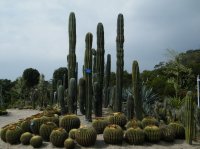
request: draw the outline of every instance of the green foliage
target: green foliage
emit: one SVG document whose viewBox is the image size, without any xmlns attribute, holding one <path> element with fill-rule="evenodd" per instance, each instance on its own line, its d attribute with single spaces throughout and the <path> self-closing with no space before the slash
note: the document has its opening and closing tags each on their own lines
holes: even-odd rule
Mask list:
<svg viewBox="0 0 200 149">
<path fill-rule="evenodd" d="M 64 79 L 66 82 L 65 81 L 66 87 L 65 89 L 68 88 L 68 69 L 65 67 L 61 67 L 57 69 L 56 69 L 53 74 L 53 89 L 55 92 L 57 88 L 57 84 L 58 80 L 63 80 L 63 76 L 65 75 L 65 79 Z"/>
<path fill-rule="evenodd" d="M 145 140 L 145 134 L 143 130 L 141 128 L 137 127 L 135 128 L 129 128 L 125 133 L 124 137 L 126 141 L 130 144 L 139 145 L 139 144 L 143 144 Z"/>
<path fill-rule="evenodd" d="M 26 132 L 22 134 L 20 138 L 20 142 L 24 145 L 29 145 L 30 143 L 30 141 L 33 136 L 30 132 Z"/>
<path fill-rule="evenodd" d="M 6 142 L 10 143 L 11 144 L 16 144 L 20 142 L 20 137 L 23 132 L 21 128 L 18 126 L 14 126 L 13 124 L 13 126 L 8 128 L 6 132 Z"/>
<path fill-rule="evenodd" d="M 86 127 L 82 127 L 78 129 L 75 133 L 75 139 L 78 144 L 85 147 L 92 146 L 95 144 L 97 136 L 97 134 L 96 130 L 92 127 L 84 126 Z"/>
<path fill-rule="evenodd" d="M 105 127 L 109 125 L 109 123 L 108 119 L 103 117 L 98 117 L 100 118 L 95 118 L 92 122 L 92 127 L 94 127 L 95 131 L 96 129 L 97 134 L 102 134 L 105 128 Z"/>
<path fill-rule="evenodd" d="M 72 115 L 67 115 L 63 116 L 60 120 L 60 127 L 64 128 L 68 133 L 71 129 L 75 128 L 79 128 L 80 126 L 80 120 L 76 115 L 70 114 Z"/>
<path fill-rule="evenodd" d="M 42 137 L 40 136 L 33 136 L 30 141 L 31 146 L 35 147 L 33 148 L 38 148 L 42 146 L 43 142 Z"/>
<path fill-rule="evenodd" d="M 39 133 L 41 137 L 42 137 L 44 141 L 49 141 L 50 137 L 50 135 L 53 129 L 58 127 L 57 126 L 55 123 L 51 122 L 47 122 L 47 123 L 42 124 L 40 127 Z"/>
<path fill-rule="evenodd" d="M 56 128 L 51 132 L 50 137 L 50 141 L 54 146 L 59 147 L 63 147 L 64 145 L 64 141 L 67 139 L 68 135 L 68 133 L 64 130 L 66 129 L 60 128 Z"/>
<path fill-rule="evenodd" d="M 150 126 L 146 126 L 144 129 L 145 135 L 146 135 L 146 139 L 150 142 L 159 142 L 161 138 L 161 133 L 160 129 L 156 126 L 152 126 L 154 125 Z"/>
<path fill-rule="evenodd" d="M 67 138 L 64 142 L 64 147 L 67 149 L 74 149 L 75 147 L 75 143 L 73 139 L 69 138 Z"/>
<path fill-rule="evenodd" d="M 109 118 L 110 125 L 111 124 L 115 124 L 120 126 L 123 127 L 125 126 L 127 122 L 127 118 L 126 117 L 123 113 L 119 112 L 115 112 L 117 113 L 113 113 Z"/>
<path fill-rule="evenodd" d="M 23 74 L 23 78 L 25 82 L 25 85 L 29 88 L 31 88 L 38 84 L 39 82 L 40 72 L 39 74 L 38 70 L 32 68 L 28 68 L 24 70 Z"/>
<path fill-rule="evenodd" d="M 122 128 L 118 125 L 112 124 L 114 125 L 108 125 L 104 130 L 103 134 L 104 142 L 108 144 L 122 144 L 123 138 L 123 132 Z"/>
</svg>

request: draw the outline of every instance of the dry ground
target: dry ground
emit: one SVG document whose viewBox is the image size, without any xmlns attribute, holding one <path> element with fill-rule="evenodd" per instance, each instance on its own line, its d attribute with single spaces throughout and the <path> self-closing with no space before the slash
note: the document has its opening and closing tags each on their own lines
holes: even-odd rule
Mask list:
<svg viewBox="0 0 200 149">
<path fill-rule="evenodd" d="M 125 142 L 121 145 L 108 145 L 104 143 L 102 135 L 98 135 L 97 140 L 94 146 L 90 147 L 87 148 L 91 149 L 98 148 L 117 149 L 145 149 L 143 148 L 150 149 L 200 149 L 200 142 L 194 142 L 193 145 L 190 145 L 186 144 L 184 140 L 177 140 L 173 143 L 168 143 L 161 141 L 160 143 L 156 144 L 145 143 L 144 145 L 140 146 L 129 145 L 126 143 Z M 10 109 L 8 110 L 9 114 L 6 116 L 0 116 L 0 127 L 2 127 L 7 124 L 14 122 L 16 122 L 18 119 L 25 118 L 34 114 L 38 113 L 40 111 L 34 110 L 24 110 Z M 10 145 L 6 143 L 4 143 L 1 139 L 0 142 L 0 149 L 31 149 L 33 148 L 29 145 L 30 146 L 21 145 L 23 144 L 14 145 Z M 55 149 L 57 148 L 53 147 L 51 143 L 45 142 L 44 143 L 42 147 L 42 148 L 51 149 Z M 81 116 L 79 116 L 83 124 L 90 124 L 84 121 L 84 117 L 80 115 Z M 76 144 L 76 149 L 80 148 L 84 148 L 77 145 Z"/>
</svg>

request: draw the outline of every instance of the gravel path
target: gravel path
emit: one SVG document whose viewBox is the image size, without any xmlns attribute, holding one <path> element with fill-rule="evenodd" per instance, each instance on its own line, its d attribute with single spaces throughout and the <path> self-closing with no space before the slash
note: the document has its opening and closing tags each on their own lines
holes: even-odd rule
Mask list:
<svg viewBox="0 0 200 149">
<path fill-rule="evenodd" d="M 184 140 L 177 140 L 173 143 L 167 143 L 162 141 L 157 144 L 155 144 L 145 143 L 144 145 L 140 146 L 129 145 L 126 143 L 125 142 L 121 145 L 108 145 L 104 143 L 102 135 L 98 135 L 97 140 L 94 147 L 87 147 L 90 149 L 98 148 L 117 149 L 145 149 L 143 148 L 152 149 L 195 149 L 200 149 L 200 142 L 195 142 L 193 143 L 195 144 L 191 145 L 186 144 Z M 7 124 L 18 121 L 18 119 L 25 118 L 39 112 L 38 110 L 21 110 L 12 109 L 8 110 L 9 114 L 6 116 L 0 116 L 0 127 L 2 127 Z M 4 143 L 1 139 L 0 142 L 0 149 L 33 149 L 30 145 L 26 146 L 21 144 L 15 145 L 9 145 L 8 143 Z M 53 147 L 51 143 L 44 142 L 42 148 L 51 149 L 60 149 L 58 148 Z M 83 122 L 84 121 L 84 117 L 83 116 L 79 116 L 81 120 L 82 121 L 82 123 L 87 124 L 86 122 Z M 84 148 L 86 147 L 81 147 L 77 145 L 76 144 L 76 149 Z"/>
</svg>

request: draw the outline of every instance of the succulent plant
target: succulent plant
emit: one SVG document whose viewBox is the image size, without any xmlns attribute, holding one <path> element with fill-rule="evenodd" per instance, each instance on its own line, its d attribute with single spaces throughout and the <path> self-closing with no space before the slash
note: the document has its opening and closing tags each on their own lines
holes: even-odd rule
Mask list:
<svg viewBox="0 0 200 149">
<path fill-rule="evenodd" d="M 28 118 L 26 119 L 22 122 L 20 126 L 24 133 L 25 132 L 31 132 L 30 123 L 31 125 L 31 118 Z"/>
<path fill-rule="evenodd" d="M 55 123 L 51 122 L 47 122 L 47 123 L 42 124 L 40 127 L 39 133 L 41 137 L 42 137 L 44 141 L 49 141 L 50 137 L 49 139 L 51 133 L 53 129 L 57 128 L 57 125 Z"/>
<path fill-rule="evenodd" d="M 126 102 L 127 114 L 127 119 L 129 120 L 133 118 L 134 114 L 134 101 L 132 95 L 128 95 L 127 104 Z"/>
<path fill-rule="evenodd" d="M 98 134 L 102 134 L 105 128 L 105 127 L 109 125 L 109 123 L 108 119 L 101 117 L 97 118 L 95 118 L 92 122 L 92 127 L 94 127 L 97 133 Z"/>
<path fill-rule="evenodd" d="M 84 78 L 80 78 L 79 81 L 79 94 L 78 99 L 79 97 L 79 103 L 80 111 L 84 116 L 85 112 L 85 108 L 86 104 L 85 106 L 86 102 L 86 83 Z"/>
<path fill-rule="evenodd" d="M 123 140 L 123 132 L 122 128 L 118 125 L 112 124 L 113 125 L 108 125 L 104 130 L 103 134 L 104 142 L 108 144 L 121 144 Z"/>
<path fill-rule="evenodd" d="M 40 127 L 42 124 L 43 123 L 41 118 L 35 118 L 33 119 L 32 120 L 30 126 L 31 132 L 35 134 L 39 134 L 39 131 Z"/>
<path fill-rule="evenodd" d="M 6 132 L 6 142 L 10 143 L 11 144 L 16 144 L 20 142 L 20 137 L 23 132 L 21 128 L 18 126 L 13 125 L 13 126 L 8 128 Z"/>
<path fill-rule="evenodd" d="M 126 129 L 128 129 L 132 127 L 138 127 L 143 128 L 142 125 L 141 121 L 140 121 L 136 119 L 132 119 L 128 121 L 126 125 L 125 124 Z"/>
<path fill-rule="evenodd" d="M 147 126 L 154 125 L 158 126 L 159 122 L 153 117 L 149 117 L 151 116 L 147 117 L 146 117 L 142 119 L 141 124 L 142 122 L 142 127 L 145 128 Z"/>
<path fill-rule="evenodd" d="M 73 139 L 75 139 L 75 134 L 77 130 L 78 129 L 71 129 L 69 132 L 69 137 Z"/>
<path fill-rule="evenodd" d="M 60 123 L 60 127 L 64 128 L 68 133 L 71 129 L 75 128 L 79 128 L 80 126 L 80 120 L 76 115 L 72 114 L 68 115 L 66 115 L 61 118 Z"/>
<path fill-rule="evenodd" d="M 161 134 L 161 139 L 167 142 L 173 142 L 175 139 L 175 132 L 173 128 L 167 125 L 162 125 L 158 128 L 160 128 Z"/>
<path fill-rule="evenodd" d="M 68 134 L 65 129 L 61 128 L 56 128 L 51 132 L 50 137 L 50 141 L 54 146 L 59 147 L 63 147 L 64 145 L 64 141 L 68 138 Z"/>
<path fill-rule="evenodd" d="M 96 130 L 92 127 L 89 127 L 85 126 L 80 128 L 75 132 L 75 139 L 78 144 L 85 147 L 92 146 L 95 144 L 97 136 Z"/>
<path fill-rule="evenodd" d="M 69 138 L 67 138 L 64 142 L 64 147 L 67 149 L 74 149 L 75 147 L 75 143 L 73 139 Z"/>
<path fill-rule="evenodd" d="M 29 132 L 26 132 L 22 134 L 20 138 L 21 143 L 24 145 L 29 145 L 30 144 L 30 140 L 33 136 L 34 135 Z"/>
<path fill-rule="evenodd" d="M 9 125 L 5 125 L 7 126 L 2 127 L 0 131 L 1 141 L 2 139 L 5 143 L 6 141 L 6 133 L 9 127 L 12 127 Z"/>
<path fill-rule="evenodd" d="M 144 129 L 145 134 L 147 141 L 152 142 L 159 142 L 161 138 L 161 132 L 159 127 L 155 126 L 151 125 L 153 126 L 146 126 Z"/>
<path fill-rule="evenodd" d="M 172 122 L 168 125 L 173 128 L 175 133 L 175 138 L 180 139 L 184 139 L 185 137 L 185 129 L 183 125 L 181 123 L 177 122 Z"/>
<path fill-rule="evenodd" d="M 42 146 L 43 142 L 43 140 L 41 136 L 35 135 L 37 136 L 33 136 L 30 140 L 31 147 L 32 145 L 34 148 L 38 148 Z"/>
<path fill-rule="evenodd" d="M 145 134 L 143 130 L 139 127 L 132 127 L 125 131 L 125 133 L 124 137 L 126 141 L 130 144 L 139 145 L 139 144 L 143 144 L 145 140 Z"/>
<path fill-rule="evenodd" d="M 109 120 L 110 124 L 114 124 L 118 125 L 122 127 L 124 127 L 127 122 L 127 118 L 126 117 L 123 113 L 119 112 L 115 112 L 117 113 L 113 113 L 109 118 Z"/>
</svg>

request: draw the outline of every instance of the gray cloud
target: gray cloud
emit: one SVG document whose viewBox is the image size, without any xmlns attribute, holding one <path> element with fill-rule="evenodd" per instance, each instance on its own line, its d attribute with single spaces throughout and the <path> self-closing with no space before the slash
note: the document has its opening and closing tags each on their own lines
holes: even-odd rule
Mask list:
<svg viewBox="0 0 200 149">
<path fill-rule="evenodd" d="M 130 73 L 132 62 L 135 59 L 139 61 L 141 71 L 145 69 L 151 69 L 160 61 L 164 60 L 165 49 L 170 48 L 175 49 L 181 52 L 185 50 L 200 48 L 199 38 L 200 40 L 200 9 L 199 11 L 200 1 L 196 0 L 191 1 L 185 0 L 171 0 L 165 1 L 147 0 L 149 1 L 141 0 L 140 1 L 134 0 L 108 0 L 95 1 L 93 0 L 82 0 L 78 1 L 70 0 L 19 0 L 15 1 L 11 0 L 0 0 L 0 46 L 0 78 L 7 78 L 13 80 L 22 75 L 24 69 L 31 67 L 35 68 L 45 75 L 47 79 L 51 79 L 54 70 L 59 67 L 67 65 L 66 58 L 68 51 L 68 18 L 71 11 L 75 11 L 77 24 L 77 43 L 76 47 L 77 57 L 79 64 L 79 69 L 80 75 L 83 63 L 85 44 L 85 33 L 92 32 L 94 36 L 93 47 L 96 48 L 96 27 L 99 21 L 104 24 L 106 54 L 111 52 L 112 58 L 112 70 L 115 71 L 116 59 L 116 45 L 115 41 L 116 35 L 116 25 L 118 13 L 124 13 L 125 29 L 125 41 L 124 45 L 125 55 L 125 67 Z"/>
</svg>

